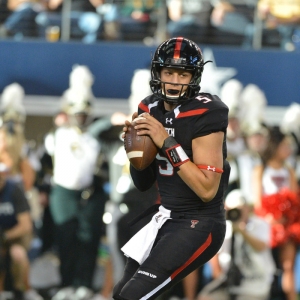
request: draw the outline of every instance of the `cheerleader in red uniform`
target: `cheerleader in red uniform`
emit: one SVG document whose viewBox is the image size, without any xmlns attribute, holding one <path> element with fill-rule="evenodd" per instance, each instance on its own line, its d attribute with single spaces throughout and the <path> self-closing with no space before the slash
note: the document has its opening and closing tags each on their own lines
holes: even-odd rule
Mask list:
<svg viewBox="0 0 300 300">
<path fill-rule="evenodd" d="M 272 224 L 272 248 L 278 247 L 279 253 L 279 262 L 283 271 L 282 276 L 282 289 L 286 296 L 286 300 L 296 300 L 297 298 L 295 283 L 294 268 L 297 249 L 297 244 L 300 243 L 300 202 L 298 196 L 298 188 L 296 176 L 294 170 L 287 162 L 292 153 L 291 142 L 289 136 L 282 133 L 277 126 L 270 129 L 268 145 L 262 155 L 262 164 L 254 169 L 255 212 L 259 215 L 264 217 Z"/>
</svg>

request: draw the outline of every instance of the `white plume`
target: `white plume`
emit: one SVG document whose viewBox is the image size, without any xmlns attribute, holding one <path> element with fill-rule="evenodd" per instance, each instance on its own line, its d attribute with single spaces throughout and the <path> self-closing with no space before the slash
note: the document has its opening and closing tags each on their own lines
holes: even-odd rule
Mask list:
<svg viewBox="0 0 300 300">
<path fill-rule="evenodd" d="M 296 136 L 298 141 L 300 141 L 300 104 L 296 103 L 292 103 L 287 109 L 283 117 L 280 127 L 281 131 L 286 134 L 294 133 Z"/>
<path fill-rule="evenodd" d="M 69 84 L 71 88 L 75 88 L 79 89 L 84 88 L 91 88 L 94 82 L 94 77 L 93 75 L 87 66 L 83 65 L 74 65 L 69 77 Z"/>
<path fill-rule="evenodd" d="M 25 115 L 25 108 L 23 104 L 25 93 L 23 88 L 20 84 L 16 83 L 12 83 L 4 88 L 1 99 L 1 111 L 4 112 L 8 110 L 13 111 L 19 114 Z"/>
<path fill-rule="evenodd" d="M 245 134 L 249 134 L 257 132 L 262 129 L 262 123 L 264 123 L 264 118 L 265 108 L 267 105 L 267 101 L 266 97 L 264 93 L 257 85 L 253 84 L 248 84 L 244 89 L 241 95 L 240 101 L 241 107 L 240 113 L 241 123 L 241 129 Z"/>
<path fill-rule="evenodd" d="M 129 102 L 130 113 L 132 114 L 133 112 L 137 111 L 139 103 L 146 97 L 150 95 L 152 92 L 150 88 L 149 82 L 151 78 L 151 74 L 149 70 L 147 69 L 136 69 L 132 78 L 131 85 L 131 93 L 128 100 Z"/>
<path fill-rule="evenodd" d="M 235 117 L 239 118 L 240 101 L 240 97 L 243 87 L 242 83 L 239 81 L 235 79 L 231 79 L 226 82 L 222 87 L 220 93 L 220 97 L 223 102 L 228 106 L 229 110 L 229 117 Z"/>
<path fill-rule="evenodd" d="M 80 112 L 85 112 L 89 114 L 91 110 L 94 101 L 94 97 L 92 91 L 88 88 L 84 89 L 84 88 L 79 89 L 75 88 L 69 88 L 63 93 L 62 98 L 62 110 L 63 110 L 70 114 L 74 114 Z"/>
</svg>

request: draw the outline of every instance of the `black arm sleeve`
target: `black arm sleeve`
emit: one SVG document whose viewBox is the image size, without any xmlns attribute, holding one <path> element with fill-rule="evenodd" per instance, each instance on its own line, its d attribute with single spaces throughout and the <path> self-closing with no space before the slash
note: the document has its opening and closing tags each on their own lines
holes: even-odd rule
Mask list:
<svg viewBox="0 0 300 300">
<path fill-rule="evenodd" d="M 131 164 L 130 167 L 130 171 L 133 182 L 137 189 L 143 192 L 144 191 L 148 190 L 154 183 L 156 179 L 155 168 L 155 159 L 150 166 L 145 169 L 141 171 L 136 170 Z"/>
</svg>

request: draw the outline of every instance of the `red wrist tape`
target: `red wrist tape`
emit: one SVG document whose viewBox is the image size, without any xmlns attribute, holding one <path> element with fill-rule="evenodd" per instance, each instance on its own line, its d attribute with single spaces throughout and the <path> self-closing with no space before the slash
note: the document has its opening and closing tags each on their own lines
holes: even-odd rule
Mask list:
<svg viewBox="0 0 300 300">
<path fill-rule="evenodd" d="M 205 165 L 197 165 L 197 166 L 199 169 L 203 169 L 214 172 L 219 173 L 223 173 L 224 171 L 222 169 L 211 166 Z"/>
</svg>

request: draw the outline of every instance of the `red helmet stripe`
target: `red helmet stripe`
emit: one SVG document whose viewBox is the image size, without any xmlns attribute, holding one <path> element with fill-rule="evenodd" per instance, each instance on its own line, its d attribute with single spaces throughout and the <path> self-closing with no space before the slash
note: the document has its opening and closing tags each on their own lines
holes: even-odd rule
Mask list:
<svg viewBox="0 0 300 300">
<path fill-rule="evenodd" d="M 174 54 L 173 58 L 178 59 L 180 58 L 181 44 L 182 46 L 183 37 L 180 37 L 176 39 L 175 49 L 174 50 Z"/>
</svg>

